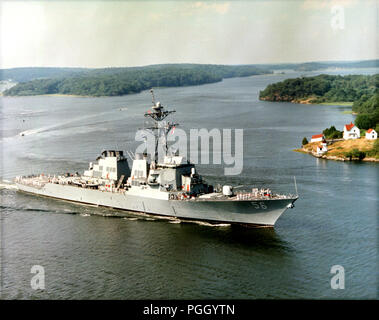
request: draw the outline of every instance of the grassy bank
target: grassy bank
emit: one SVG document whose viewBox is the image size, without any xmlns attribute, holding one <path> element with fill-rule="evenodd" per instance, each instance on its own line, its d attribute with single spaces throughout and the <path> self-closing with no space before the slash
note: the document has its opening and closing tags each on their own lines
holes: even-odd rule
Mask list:
<svg viewBox="0 0 379 320">
<path fill-rule="evenodd" d="M 337 141 L 333 143 L 328 145 L 328 151 L 324 154 L 323 154 L 322 158 L 336 160 L 352 160 L 375 161 L 379 161 L 378 144 L 379 146 L 378 140 L 368 140 L 363 137 L 358 139 Z M 321 143 L 317 142 L 309 143 L 303 146 L 303 148 L 293 150 L 294 151 L 311 154 L 316 156 L 317 146 Z M 359 156 L 363 158 L 359 159 Z"/>
<path fill-rule="evenodd" d="M 343 106 L 350 106 L 350 107 L 352 106 L 354 102 L 352 101 L 350 102 L 326 102 L 320 103 L 318 104 L 324 105 L 328 105 Z"/>
</svg>

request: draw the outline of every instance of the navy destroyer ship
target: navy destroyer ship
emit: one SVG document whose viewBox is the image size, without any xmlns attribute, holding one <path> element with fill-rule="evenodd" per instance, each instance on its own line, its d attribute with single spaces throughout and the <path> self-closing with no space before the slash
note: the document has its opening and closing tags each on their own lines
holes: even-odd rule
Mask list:
<svg viewBox="0 0 379 320">
<path fill-rule="evenodd" d="M 143 115 L 153 121 L 153 126 L 146 129 L 151 131 L 155 136 L 157 142 L 162 129 L 166 143 L 166 151 L 163 159 L 158 161 L 158 143 L 155 144 L 155 153 L 154 157 L 145 153 L 132 155 L 132 164 L 131 168 L 123 151 L 111 150 L 103 151 L 94 164 L 90 162 L 88 170 L 81 174 L 43 175 L 19 176 L 14 179 L 18 190 L 23 192 L 85 204 L 124 210 L 133 212 L 159 216 L 163 218 L 191 221 L 204 221 L 216 224 L 224 223 L 257 226 L 273 226 L 279 217 L 289 208 L 293 208 L 298 195 L 286 195 L 273 193 L 270 189 L 253 188 L 247 191 L 236 192 L 236 189 L 229 185 L 214 187 L 206 182 L 197 171 L 195 165 L 176 153 L 169 153 L 167 146 L 167 134 L 176 124 L 168 121 L 162 128 L 161 123 L 167 116 L 176 111 L 167 111 L 160 102 L 155 102 L 153 91 L 153 106 Z"/>
</svg>

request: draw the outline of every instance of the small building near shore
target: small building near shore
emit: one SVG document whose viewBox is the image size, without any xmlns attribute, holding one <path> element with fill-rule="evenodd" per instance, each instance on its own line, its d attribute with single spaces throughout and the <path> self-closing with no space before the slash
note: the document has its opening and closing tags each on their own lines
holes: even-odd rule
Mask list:
<svg viewBox="0 0 379 320">
<path fill-rule="evenodd" d="M 368 129 L 365 134 L 366 139 L 373 140 L 377 139 L 377 132 L 373 129 Z"/>
<path fill-rule="evenodd" d="M 343 132 L 343 137 L 345 140 L 352 139 L 356 139 L 360 138 L 360 129 L 351 122 L 350 124 L 346 124 L 344 127 Z"/>
<path fill-rule="evenodd" d="M 325 140 L 322 140 L 321 144 L 317 146 L 317 155 L 321 155 L 327 152 L 328 151 L 327 144 Z"/>
<path fill-rule="evenodd" d="M 325 140 L 324 134 L 316 134 L 318 135 L 313 135 L 311 139 L 311 143 L 314 142 L 320 142 L 324 140 Z"/>
</svg>

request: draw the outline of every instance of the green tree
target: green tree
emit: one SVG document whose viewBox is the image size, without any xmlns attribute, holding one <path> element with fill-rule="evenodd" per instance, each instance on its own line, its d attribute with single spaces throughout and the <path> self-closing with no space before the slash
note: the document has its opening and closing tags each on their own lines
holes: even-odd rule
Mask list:
<svg viewBox="0 0 379 320">
<path fill-rule="evenodd" d="M 379 139 L 376 139 L 373 145 L 373 148 L 369 151 L 367 153 L 368 156 L 373 157 L 379 157 Z"/>
<path fill-rule="evenodd" d="M 328 139 L 335 139 L 342 138 L 343 134 L 343 132 L 342 131 L 338 131 L 335 127 L 336 126 L 331 126 L 330 128 L 326 128 L 323 132 L 324 136 Z"/>
<path fill-rule="evenodd" d="M 345 155 L 349 160 L 356 159 L 362 160 L 363 159 L 366 157 L 366 153 L 363 151 L 357 150 L 359 149 L 354 148 L 354 149 L 350 151 L 345 153 Z"/>
<path fill-rule="evenodd" d="M 374 143 L 372 151 L 374 155 L 379 155 L 379 139 L 376 139 Z"/>
<path fill-rule="evenodd" d="M 352 160 L 353 155 L 351 151 L 347 152 L 344 153 L 346 154 L 344 154 L 346 158 L 349 158 L 347 159 Z"/>
<path fill-rule="evenodd" d="M 355 122 L 355 124 L 358 128 L 367 129 L 376 127 L 376 124 L 379 123 L 379 112 L 376 112 L 371 114 L 364 113 L 366 114 L 360 114 L 356 117 Z"/>
</svg>

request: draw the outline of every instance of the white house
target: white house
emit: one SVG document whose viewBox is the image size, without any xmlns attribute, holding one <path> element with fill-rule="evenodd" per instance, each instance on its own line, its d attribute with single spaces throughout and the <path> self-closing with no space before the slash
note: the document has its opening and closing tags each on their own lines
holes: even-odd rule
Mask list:
<svg viewBox="0 0 379 320">
<path fill-rule="evenodd" d="M 343 132 L 343 137 L 345 140 L 352 139 L 356 139 L 360 138 L 360 129 L 357 127 L 351 122 L 350 124 L 346 124 L 344 127 Z"/>
<path fill-rule="evenodd" d="M 366 139 L 368 139 L 372 140 L 377 139 L 377 132 L 373 129 L 369 129 L 367 130 L 365 135 Z"/>
<path fill-rule="evenodd" d="M 311 139 L 311 144 L 312 142 L 316 142 L 320 141 L 320 142 L 324 140 L 324 136 L 323 134 L 319 134 L 317 135 L 313 135 Z"/>
<path fill-rule="evenodd" d="M 327 152 L 328 151 L 327 144 L 325 140 L 324 139 L 318 147 L 317 145 L 317 155 L 321 155 Z"/>
</svg>

